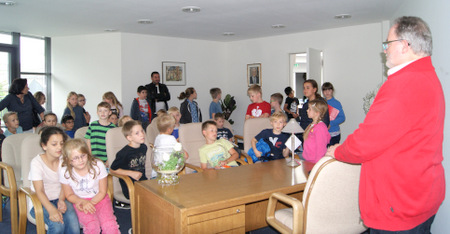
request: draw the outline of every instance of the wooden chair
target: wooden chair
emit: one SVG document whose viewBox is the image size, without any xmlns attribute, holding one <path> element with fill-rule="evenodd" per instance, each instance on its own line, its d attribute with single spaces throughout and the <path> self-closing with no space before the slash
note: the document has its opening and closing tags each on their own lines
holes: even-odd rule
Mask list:
<svg viewBox="0 0 450 234">
<path fill-rule="evenodd" d="M 13 167 L 4 162 L 0 162 L 0 194 L 6 196 L 10 197 L 10 207 L 11 227 L 11 231 L 13 234 L 18 233 L 18 222 L 17 217 L 18 213 L 17 206 L 17 188 L 15 175 Z M 0 210 L 0 221 L 3 222 L 3 212 L 1 207 Z"/>
<path fill-rule="evenodd" d="M 358 192 L 360 173 L 360 165 L 356 165 L 340 162 L 330 157 L 326 156 L 319 160 L 310 173 L 303 195 L 302 201 L 288 196 L 281 193 L 273 193 L 269 199 L 266 217 L 268 223 L 277 230 L 282 233 L 361 233 L 367 229 L 364 225 L 360 217 L 358 201 Z M 293 208 L 283 209 L 275 211 L 278 202 L 286 204 Z"/>
<path fill-rule="evenodd" d="M 19 198 L 19 234 L 26 234 L 27 219 L 32 223 L 36 225 L 36 229 L 37 233 L 45 233 L 45 230 L 49 228 L 44 224 L 43 211 L 43 207 L 36 194 L 31 189 L 31 182 L 28 177 L 28 174 L 30 170 L 30 166 L 31 160 L 39 154 L 45 153 L 44 152 L 40 145 L 40 135 L 36 134 L 29 136 L 23 140 L 21 148 L 22 173 L 23 181 L 23 187 L 20 188 L 18 196 Z M 33 206 L 35 211 L 35 218 L 31 217 L 30 211 Z M 30 206 L 30 202 L 32 205 L 32 207 Z"/>
<path fill-rule="evenodd" d="M 131 212 L 131 221 L 133 230 L 136 230 L 136 219 L 134 211 L 136 204 L 134 197 L 134 185 L 131 179 L 127 176 L 122 176 L 110 171 L 108 178 L 108 192 L 113 202 L 113 198 L 118 201 L 125 203 L 130 204 Z M 106 139 L 106 149 L 107 153 L 108 161 L 111 166 L 116 157 L 117 152 L 121 150 L 123 147 L 129 143 L 125 136 L 123 135 L 122 131 L 122 127 L 117 127 L 107 131 L 105 139 Z M 146 177 L 150 179 L 151 173 L 151 163 L 152 151 L 149 146 L 146 157 Z M 126 183 L 129 193 L 129 200 L 123 194 L 119 179 L 121 179 Z M 146 141 L 147 147 L 149 143 Z"/>
<path fill-rule="evenodd" d="M 88 129 L 88 126 L 83 126 L 85 127 L 82 127 L 76 130 L 75 135 L 74 133 L 74 138 L 85 139 L 84 137 Z"/>
<path fill-rule="evenodd" d="M 243 158 L 247 159 L 248 163 L 252 165 L 253 161 L 251 157 L 247 155 L 247 152 L 252 148 L 251 141 L 253 138 L 263 130 L 268 128 L 272 129 L 269 118 L 254 118 L 252 119 L 247 119 L 244 124 L 244 132 L 243 136 L 244 148 L 243 152 L 241 152 L 241 158 Z"/>
</svg>

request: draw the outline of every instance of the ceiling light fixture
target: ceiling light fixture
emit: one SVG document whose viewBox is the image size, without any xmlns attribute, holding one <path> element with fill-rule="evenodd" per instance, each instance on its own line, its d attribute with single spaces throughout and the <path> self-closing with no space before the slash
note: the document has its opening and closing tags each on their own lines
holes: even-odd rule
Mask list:
<svg viewBox="0 0 450 234">
<path fill-rule="evenodd" d="M 183 12 L 188 13 L 195 13 L 200 12 L 201 8 L 196 6 L 185 6 L 187 7 L 183 7 L 182 10 Z"/>
<path fill-rule="evenodd" d="M 151 24 L 154 22 L 152 20 L 148 19 L 141 19 L 137 21 L 139 24 Z"/>
<path fill-rule="evenodd" d="M 221 35 L 226 36 L 233 36 L 236 34 L 233 32 L 225 32 Z"/>
<path fill-rule="evenodd" d="M 0 1 L 0 5 L 3 6 L 14 6 L 16 3 L 17 2 L 11 1 Z"/>
<path fill-rule="evenodd" d="M 272 28 L 277 29 L 285 28 L 286 26 L 282 24 L 275 24 L 271 26 Z"/>
<path fill-rule="evenodd" d="M 119 30 L 115 29 L 106 29 L 103 31 L 108 32 L 115 32 Z"/>
<path fill-rule="evenodd" d="M 352 17 L 351 16 L 350 14 L 338 14 L 340 15 L 335 15 L 334 18 L 340 20 L 348 19 Z"/>
</svg>

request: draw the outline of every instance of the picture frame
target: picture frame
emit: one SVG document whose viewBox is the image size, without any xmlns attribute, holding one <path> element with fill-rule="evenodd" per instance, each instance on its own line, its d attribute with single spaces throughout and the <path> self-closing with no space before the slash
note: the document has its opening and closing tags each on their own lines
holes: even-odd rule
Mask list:
<svg viewBox="0 0 450 234">
<path fill-rule="evenodd" d="M 186 66 L 185 62 L 177 62 L 163 61 L 162 64 L 162 83 L 167 85 L 170 86 L 185 86 L 186 84 Z"/>
<path fill-rule="evenodd" d="M 255 63 L 251 64 L 247 64 L 247 83 L 249 87 L 252 85 L 256 84 L 260 86 L 262 86 L 261 65 L 261 63 Z"/>
</svg>

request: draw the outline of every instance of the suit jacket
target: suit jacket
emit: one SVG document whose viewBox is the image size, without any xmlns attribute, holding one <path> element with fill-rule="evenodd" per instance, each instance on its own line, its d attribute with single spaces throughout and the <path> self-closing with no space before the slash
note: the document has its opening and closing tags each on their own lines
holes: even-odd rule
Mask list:
<svg viewBox="0 0 450 234">
<path fill-rule="evenodd" d="M 156 100 L 160 101 L 164 101 L 166 111 L 167 109 L 168 111 L 168 106 L 167 101 L 171 100 L 170 99 L 170 94 L 168 89 L 166 85 L 160 83 L 158 84 L 159 88 L 159 93 L 157 92 L 157 88 L 155 84 L 154 83 L 150 83 L 145 86 L 148 92 L 147 97 L 150 101 L 151 108 L 152 112 L 152 118 L 156 117 Z"/>
</svg>

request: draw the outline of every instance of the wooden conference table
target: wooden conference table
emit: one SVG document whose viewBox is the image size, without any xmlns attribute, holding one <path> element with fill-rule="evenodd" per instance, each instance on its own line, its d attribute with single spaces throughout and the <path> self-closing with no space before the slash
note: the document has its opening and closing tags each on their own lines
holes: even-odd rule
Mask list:
<svg viewBox="0 0 450 234">
<path fill-rule="evenodd" d="M 306 183 L 305 168 L 311 169 L 309 165 L 304 163 L 295 169 L 286 166 L 286 160 L 276 160 L 274 161 L 219 170 L 212 170 L 180 176 L 180 183 L 172 186 L 160 186 L 156 180 L 151 180 L 135 183 L 136 210 L 134 210 L 137 223 L 137 229 L 132 231 L 137 234 L 144 233 L 216 233 L 220 232 L 235 233 L 241 233 L 267 226 L 265 219 L 268 198 L 274 191 L 292 195 L 300 200 Z"/>
</svg>

